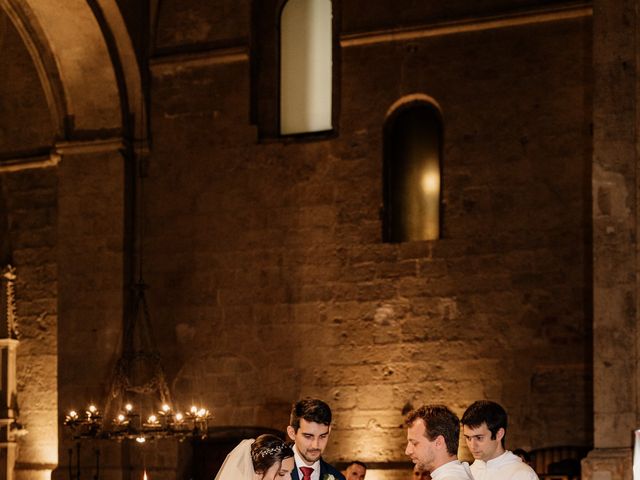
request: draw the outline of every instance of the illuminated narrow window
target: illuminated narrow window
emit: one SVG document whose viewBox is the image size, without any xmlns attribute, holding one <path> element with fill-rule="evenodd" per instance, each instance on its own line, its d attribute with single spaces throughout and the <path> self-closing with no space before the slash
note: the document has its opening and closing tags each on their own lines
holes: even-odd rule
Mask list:
<svg viewBox="0 0 640 480">
<path fill-rule="evenodd" d="M 384 133 L 384 240 L 388 242 L 397 242 L 423 240 L 433 240 L 440 237 L 442 124 L 439 110 L 432 103 L 421 101 L 401 105 L 387 117 Z"/>
<path fill-rule="evenodd" d="M 284 135 L 332 130 L 332 0 L 288 0 L 281 13 L 280 64 L 280 134 Z"/>
</svg>

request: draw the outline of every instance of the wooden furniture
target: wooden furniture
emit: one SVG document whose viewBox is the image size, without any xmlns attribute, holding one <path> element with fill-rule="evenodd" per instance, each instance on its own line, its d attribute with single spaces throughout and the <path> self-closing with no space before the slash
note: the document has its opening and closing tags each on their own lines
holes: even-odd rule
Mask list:
<svg viewBox="0 0 640 480">
<path fill-rule="evenodd" d="M 581 459 L 585 457 L 592 448 L 583 446 L 554 446 L 535 449 L 530 452 L 531 460 L 531 465 L 538 475 L 541 480 L 579 480 L 581 476 L 580 463 Z"/>
</svg>

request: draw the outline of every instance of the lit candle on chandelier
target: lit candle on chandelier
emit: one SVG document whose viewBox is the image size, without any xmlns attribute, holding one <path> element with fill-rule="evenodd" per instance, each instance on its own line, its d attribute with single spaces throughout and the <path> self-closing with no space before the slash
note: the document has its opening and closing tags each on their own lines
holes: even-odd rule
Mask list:
<svg viewBox="0 0 640 480">
<path fill-rule="evenodd" d="M 148 480 L 148 477 L 145 469 L 143 475 L 143 480 Z"/>
</svg>

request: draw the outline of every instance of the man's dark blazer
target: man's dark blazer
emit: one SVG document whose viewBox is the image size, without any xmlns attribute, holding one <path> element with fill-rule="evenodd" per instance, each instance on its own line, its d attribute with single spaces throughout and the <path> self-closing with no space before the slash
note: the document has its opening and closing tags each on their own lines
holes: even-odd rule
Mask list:
<svg viewBox="0 0 640 480">
<path fill-rule="evenodd" d="M 337 480 L 345 480 L 345 477 L 337 470 L 332 466 L 326 462 L 321 458 L 320 461 L 320 480 L 325 480 L 325 475 L 332 475 Z M 293 480 L 300 480 L 298 473 L 298 469 L 297 464 L 293 471 L 291 476 Z"/>
</svg>

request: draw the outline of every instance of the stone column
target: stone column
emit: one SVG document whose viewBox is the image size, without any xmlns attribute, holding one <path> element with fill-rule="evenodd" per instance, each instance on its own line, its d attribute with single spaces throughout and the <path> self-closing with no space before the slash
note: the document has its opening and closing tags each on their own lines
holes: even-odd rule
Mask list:
<svg viewBox="0 0 640 480">
<path fill-rule="evenodd" d="M 639 125 L 637 110 L 638 88 L 637 62 L 638 28 L 637 0 L 594 0 L 594 120 L 592 189 L 593 199 L 593 259 L 594 287 L 593 352 L 594 374 L 594 449 L 583 462 L 583 479 L 631 479 L 632 453 L 632 432 L 638 425 L 638 260 L 637 250 L 638 212 L 637 196 L 638 182 L 637 170 L 638 156 L 637 130 Z"/>
<path fill-rule="evenodd" d="M 13 480 L 16 457 L 16 440 L 15 436 L 17 408 L 17 374 L 16 353 L 18 345 L 14 290 L 15 272 L 13 268 L 8 266 L 2 276 L 2 289 L 0 293 L 0 422 L 0 480 Z"/>
<path fill-rule="evenodd" d="M 1 338 L 0 343 L 0 454 L 0 480 L 12 480 L 14 477 L 14 469 L 16 458 L 16 444 L 14 432 L 16 419 L 15 414 L 14 404 L 16 397 L 16 351 L 18 344 L 18 340 L 6 338 Z"/>
<path fill-rule="evenodd" d="M 65 142 L 57 145 L 57 150 L 62 157 L 58 171 L 58 259 L 59 277 L 58 400 L 62 413 L 72 409 L 82 411 L 94 402 L 100 410 L 104 408 L 113 367 L 114 357 L 118 351 L 122 331 L 127 291 L 131 282 L 131 262 L 127 250 L 131 248 L 130 225 L 130 183 L 132 177 L 124 140 L 120 138 L 102 140 Z M 62 428 L 58 447 L 60 463 L 53 473 L 52 478 L 62 480 L 78 474 L 77 466 L 83 479 L 92 478 L 99 469 L 101 479 L 125 478 L 126 472 L 126 460 L 122 453 L 127 447 L 115 442 L 84 443 L 79 450 L 68 432 Z"/>
</svg>

